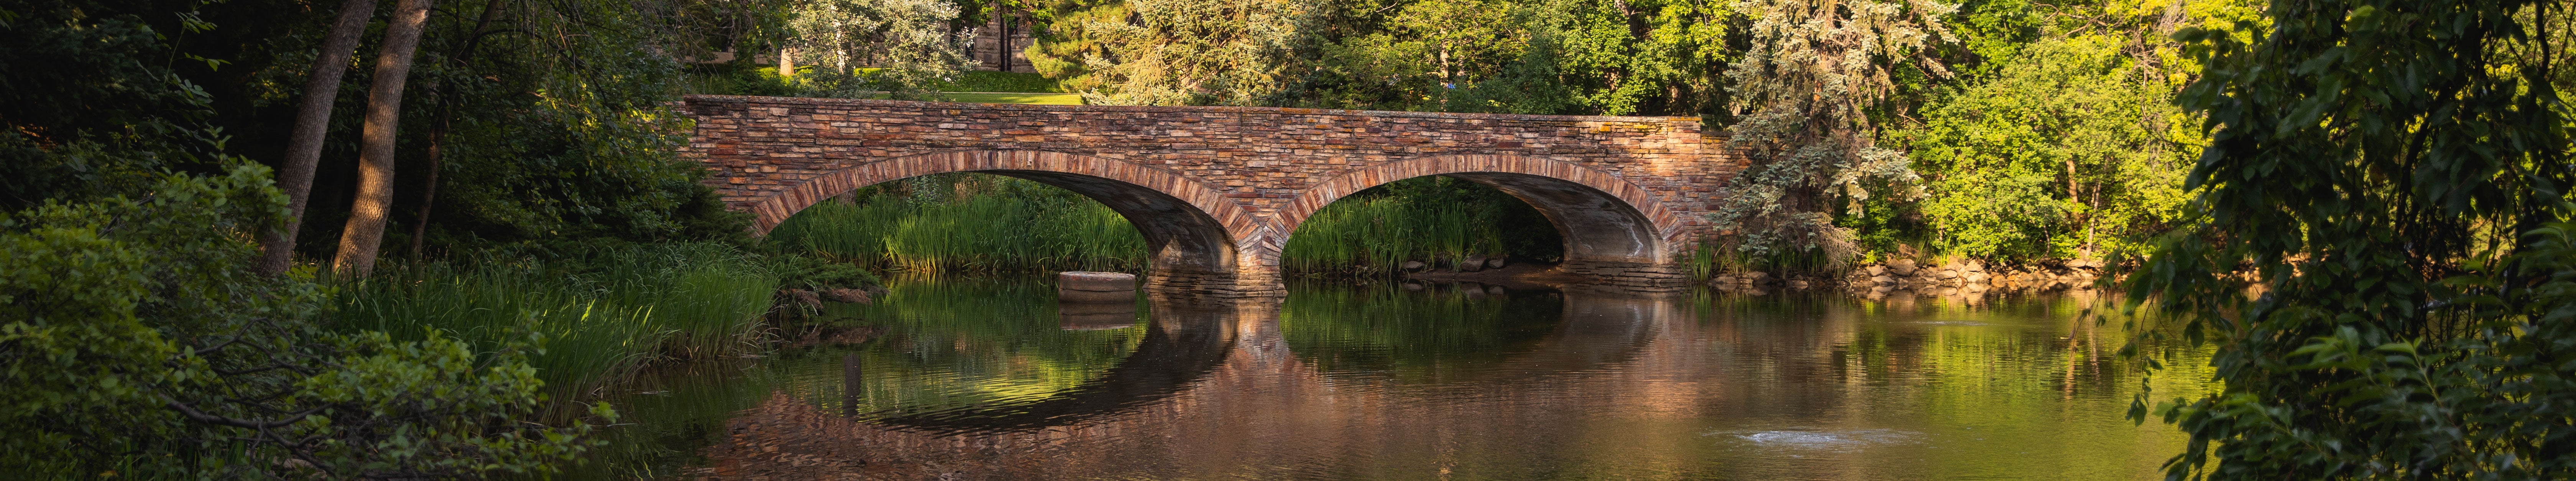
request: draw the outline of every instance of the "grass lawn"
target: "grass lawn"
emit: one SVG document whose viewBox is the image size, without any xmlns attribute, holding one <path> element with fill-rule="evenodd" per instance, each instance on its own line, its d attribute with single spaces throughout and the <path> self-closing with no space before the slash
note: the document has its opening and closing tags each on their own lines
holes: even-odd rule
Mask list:
<svg viewBox="0 0 2576 481">
<path fill-rule="evenodd" d="M 1080 94 L 1058 93 L 1022 93 L 1000 92 L 943 92 L 941 95 L 958 102 L 1007 104 L 1077 105 L 1084 105 L 1083 99 Z"/>
<path fill-rule="evenodd" d="M 1085 105 L 1080 94 L 1052 93 L 983 92 L 940 92 L 945 99 L 940 101 L 971 103 L 1010 104 L 1063 105 Z M 888 99 L 888 95 L 884 93 L 876 93 L 865 98 Z"/>
</svg>

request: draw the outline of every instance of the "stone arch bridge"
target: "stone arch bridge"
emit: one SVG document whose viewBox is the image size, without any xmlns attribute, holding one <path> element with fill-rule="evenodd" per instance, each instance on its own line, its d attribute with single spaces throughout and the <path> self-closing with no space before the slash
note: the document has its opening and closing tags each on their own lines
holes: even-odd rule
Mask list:
<svg viewBox="0 0 2576 481">
<path fill-rule="evenodd" d="M 681 157 L 705 163 L 713 172 L 707 180 L 731 208 L 755 214 L 757 231 L 766 232 L 803 208 L 861 187 L 918 175 L 973 171 L 1023 178 L 1065 188 L 1100 201 L 1129 218 L 1153 249 L 1148 288 L 1227 296 L 1267 296 L 1281 293 L 1279 253 L 1292 232 L 1306 218 L 1340 197 L 1400 179 L 1439 174 L 1489 185 L 1526 201 L 1553 221 L 1567 243 L 1559 270 L 1616 285 L 1671 286 L 1685 282 L 1684 251 L 1705 232 L 1706 195 L 1743 165 L 1693 118 L 1502 115 L 1237 107 L 1044 106 L 697 95 L 682 101 L 697 125 Z"/>
</svg>

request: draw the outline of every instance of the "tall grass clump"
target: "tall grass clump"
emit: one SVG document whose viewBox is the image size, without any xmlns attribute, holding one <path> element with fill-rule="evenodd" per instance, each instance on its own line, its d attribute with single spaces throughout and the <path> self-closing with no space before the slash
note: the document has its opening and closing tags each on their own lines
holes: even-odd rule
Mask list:
<svg viewBox="0 0 2576 481">
<path fill-rule="evenodd" d="M 721 244 L 691 243 L 628 247 L 573 260 L 490 259 L 459 263 L 425 263 L 345 285 L 337 294 L 334 324 L 344 330 L 379 330 L 401 338 L 422 338 L 433 332 L 472 343 L 478 350 L 493 351 L 512 341 L 534 338 L 541 350 L 527 360 L 550 390 L 582 396 L 625 379 L 641 367 L 660 359 L 699 358 L 753 351 L 778 282 L 756 258 Z"/>
<path fill-rule="evenodd" d="M 1551 262 L 1562 255 L 1561 238 L 1552 224 L 1528 204 L 1481 184 L 1442 177 L 1425 177 L 1399 181 L 1356 193 L 1321 209 L 1298 226 L 1283 250 L 1282 265 L 1291 272 L 1311 274 L 1382 274 L 1396 272 L 1405 261 L 1421 261 L 1433 266 L 1452 266 L 1469 256 L 1506 256 Z"/>
<path fill-rule="evenodd" d="M 842 261 L 911 272 L 990 272 L 1038 270 L 1142 270 L 1147 250 L 1143 238 L 1122 215 L 1091 199 L 1060 188 L 1026 180 L 978 174 L 945 174 L 904 180 L 860 191 L 855 202 L 829 201 L 806 209 L 775 228 L 770 237 L 787 249 Z"/>
</svg>

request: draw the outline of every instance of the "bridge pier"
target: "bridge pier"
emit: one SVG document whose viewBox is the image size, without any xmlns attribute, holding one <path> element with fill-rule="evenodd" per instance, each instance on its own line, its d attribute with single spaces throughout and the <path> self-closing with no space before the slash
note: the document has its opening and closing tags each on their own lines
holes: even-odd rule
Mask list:
<svg viewBox="0 0 2576 481">
<path fill-rule="evenodd" d="M 1276 265 L 1263 266 L 1247 264 L 1230 271 L 1203 269 L 1151 267 L 1144 276 L 1145 288 L 1151 291 L 1192 297 L 1237 298 L 1285 297 L 1284 279 Z"/>
</svg>

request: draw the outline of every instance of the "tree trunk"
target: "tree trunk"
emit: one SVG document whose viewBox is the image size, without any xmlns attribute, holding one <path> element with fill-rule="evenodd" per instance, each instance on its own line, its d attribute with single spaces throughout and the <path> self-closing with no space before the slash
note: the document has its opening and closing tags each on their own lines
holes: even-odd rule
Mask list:
<svg viewBox="0 0 2576 481">
<path fill-rule="evenodd" d="M 436 190 L 443 157 L 443 144 L 449 129 L 450 115 L 445 93 L 442 93 L 437 123 L 429 135 L 430 144 L 426 152 L 427 168 L 417 213 L 412 230 L 408 253 L 410 259 L 416 262 L 420 260 L 423 252 L 425 232 L 434 203 Z"/>
<path fill-rule="evenodd" d="M 374 10 L 375 0 L 346 0 L 325 38 L 304 89 L 286 153 L 275 178 L 276 185 L 289 197 L 289 212 L 284 225 L 266 233 L 261 240 L 263 252 L 255 271 L 265 275 L 280 275 L 290 267 L 301 221 L 309 200 L 314 173 L 346 68 Z"/>
<path fill-rule="evenodd" d="M 386 31 L 371 88 L 368 111 L 364 119 L 359 166 L 360 182 L 333 266 L 334 272 L 351 277 L 364 277 L 370 274 L 376 261 L 393 195 L 396 135 L 403 92 L 432 0 L 400 0 Z"/>
<path fill-rule="evenodd" d="M 443 80 L 433 85 L 432 92 L 436 93 L 438 106 L 436 120 L 429 135 L 430 143 L 426 152 L 427 168 L 417 213 L 413 226 L 408 254 L 415 262 L 421 259 L 424 248 L 425 231 L 435 201 L 439 175 L 443 165 L 444 141 L 450 130 L 455 95 L 449 90 L 450 85 Z M 501 0 L 488 0 L 475 26 L 468 33 L 464 41 L 447 56 L 456 62 L 457 68 L 470 72 L 471 60 L 486 29 L 491 24 L 500 4 Z"/>
</svg>

